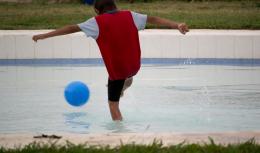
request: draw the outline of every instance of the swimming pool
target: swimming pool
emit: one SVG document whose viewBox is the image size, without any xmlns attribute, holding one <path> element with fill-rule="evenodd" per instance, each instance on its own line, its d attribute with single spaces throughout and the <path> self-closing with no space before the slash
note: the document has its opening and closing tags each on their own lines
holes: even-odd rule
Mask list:
<svg viewBox="0 0 260 153">
<path fill-rule="evenodd" d="M 128 89 L 121 101 L 121 111 L 124 118 L 124 122 L 112 122 L 110 116 L 107 104 L 107 94 L 106 90 L 107 76 L 105 69 L 103 65 L 86 65 L 82 64 L 78 66 L 71 65 L 59 66 L 55 65 L 43 66 L 36 66 L 32 65 L 18 66 L 12 65 L 0 67 L 0 133 L 34 133 L 55 132 L 81 133 L 142 132 L 178 132 L 182 133 L 203 132 L 251 131 L 260 130 L 260 66 L 204 65 L 143 64 L 141 70 L 134 79 L 133 86 Z M 76 80 L 80 80 L 84 82 L 89 86 L 91 94 L 89 103 L 80 108 L 76 108 L 69 105 L 65 102 L 63 95 L 64 87 L 70 82 Z"/>
</svg>

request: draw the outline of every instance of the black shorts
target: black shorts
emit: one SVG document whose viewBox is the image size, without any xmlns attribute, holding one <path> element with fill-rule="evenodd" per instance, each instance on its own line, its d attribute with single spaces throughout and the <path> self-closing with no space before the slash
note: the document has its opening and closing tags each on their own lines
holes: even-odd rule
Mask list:
<svg viewBox="0 0 260 153">
<path fill-rule="evenodd" d="M 126 79 L 118 80 L 109 80 L 108 78 L 108 100 L 114 102 L 119 102 L 120 97 L 123 89 L 124 85 Z"/>
</svg>

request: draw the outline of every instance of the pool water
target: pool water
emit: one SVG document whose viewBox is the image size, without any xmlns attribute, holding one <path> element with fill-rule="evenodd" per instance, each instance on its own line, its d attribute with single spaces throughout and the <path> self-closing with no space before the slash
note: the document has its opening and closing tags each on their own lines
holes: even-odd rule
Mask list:
<svg viewBox="0 0 260 153">
<path fill-rule="evenodd" d="M 260 66 L 250 67 L 242 66 L 194 65 L 151 65 L 145 64 L 134 78 L 134 83 L 126 92 L 120 103 L 121 110 L 124 120 L 123 122 L 112 122 L 107 103 L 107 74 L 104 66 L 99 65 L 95 66 L 84 65 L 78 66 L 0 66 L 0 133 L 31 133 L 58 132 L 81 133 L 100 133 L 123 132 L 178 132 L 182 133 L 189 132 L 214 132 L 237 131 L 254 131 L 260 129 Z M 90 87 L 90 99 L 88 103 L 82 107 L 73 107 L 67 104 L 63 96 L 63 92 L 66 85 L 70 82 L 77 80 L 85 82 Z"/>
</svg>

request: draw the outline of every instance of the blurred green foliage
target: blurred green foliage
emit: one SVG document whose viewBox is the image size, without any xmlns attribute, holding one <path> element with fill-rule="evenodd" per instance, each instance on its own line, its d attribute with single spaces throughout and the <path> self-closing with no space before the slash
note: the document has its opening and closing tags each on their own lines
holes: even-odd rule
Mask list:
<svg viewBox="0 0 260 153">
<path fill-rule="evenodd" d="M 82 144 L 76 145 L 68 141 L 65 145 L 60 145 L 56 142 L 44 143 L 38 143 L 34 142 L 23 147 L 19 147 L 11 149 L 0 147 L 0 153 L 260 153 L 260 145 L 256 143 L 254 139 L 251 139 L 243 143 L 233 144 L 227 144 L 223 145 L 215 143 L 213 139 L 209 138 L 209 142 L 201 144 L 187 144 L 184 142 L 174 145 L 166 146 L 165 147 L 161 141 L 154 140 L 152 144 L 147 145 L 129 144 L 122 144 L 116 147 L 104 146 L 92 146 L 87 144 Z"/>
<path fill-rule="evenodd" d="M 151 16 L 157 16 L 173 20 L 179 22 L 186 22 L 191 29 L 260 29 L 260 1 L 241 1 L 225 2 L 221 1 L 203 2 L 187 2 L 167 0 L 163 1 L 155 1 L 151 3 L 139 2 L 131 4 L 127 1 L 122 0 L 116 3 L 120 9 L 125 9 L 147 14 Z M 0 29 L 52 29 L 61 27 L 68 24 L 75 24 L 83 22 L 89 18 L 96 15 L 92 6 L 84 5 L 77 3 L 73 3 L 49 4 L 43 0 L 36 0 L 32 3 L 27 4 L 11 3 L 0 3 Z M 164 27 L 159 27 L 152 25 L 148 25 L 147 28 L 166 28 Z"/>
</svg>

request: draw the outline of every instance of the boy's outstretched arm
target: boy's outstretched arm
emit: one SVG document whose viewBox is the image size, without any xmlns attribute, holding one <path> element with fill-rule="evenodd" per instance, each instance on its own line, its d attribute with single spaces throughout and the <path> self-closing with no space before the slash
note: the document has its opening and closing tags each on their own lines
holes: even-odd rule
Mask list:
<svg viewBox="0 0 260 153">
<path fill-rule="evenodd" d="M 62 35 L 64 35 L 77 32 L 81 31 L 81 29 L 77 26 L 79 25 L 69 25 L 64 27 L 63 27 L 55 30 L 51 32 L 46 33 L 44 34 L 34 35 L 32 39 L 37 42 L 37 40 L 44 39 L 51 37 Z"/>
<path fill-rule="evenodd" d="M 184 33 L 189 32 L 188 26 L 184 23 L 179 23 L 166 19 L 164 19 L 159 17 L 149 16 L 148 15 L 147 20 L 148 23 L 157 25 L 164 26 L 174 29 L 178 29 L 182 34 L 186 34 Z"/>
</svg>

